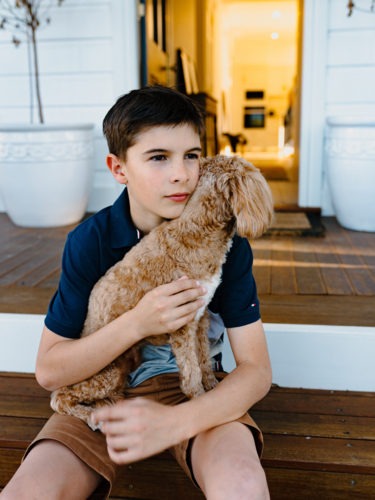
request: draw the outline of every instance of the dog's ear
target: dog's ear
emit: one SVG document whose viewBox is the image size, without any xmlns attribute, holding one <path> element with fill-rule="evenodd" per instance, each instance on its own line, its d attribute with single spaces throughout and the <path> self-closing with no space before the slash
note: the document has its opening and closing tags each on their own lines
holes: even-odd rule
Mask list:
<svg viewBox="0 0 375 500">
<path fill-rule="evenodd" d="M 234 162 L 232 166 L 236 167 L 230 182 L 231 199 L 230 202 L 236 221 L 236 232 L 239 236 L 253 239 L 258 237 L 263 234 L 271 223 L 274 215 L 274 209 L 271 191 L 266 181 L 260 171 L 251 164 L 243 159 L 239 158 L 233 158 Z"/>
</svg>

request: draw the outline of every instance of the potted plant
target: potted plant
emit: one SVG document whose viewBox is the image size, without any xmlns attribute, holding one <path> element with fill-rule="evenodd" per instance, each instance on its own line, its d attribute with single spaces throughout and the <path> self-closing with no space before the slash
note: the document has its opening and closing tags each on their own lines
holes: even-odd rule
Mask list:
<svg viewBox="0 0 375 500">
<path fill-rule="evenodd" d="M 31 124 L 0 124 L 0 194 L 8 214 L 14 224 L 24 227 L 57 227 L 80 221 L 86 210 L 92 188 L 94 172 L 94 163 L 93 124 L 45 124 L 44 120 L 40 86 L 36 30 L 51 22 L 48 13 L 51 3 L 44 0 L 0 0 L 0 13 L 1 17 L 0 28 L 16 33 L 13 37 L 13 42 L 17 48 L 21 42 L 19 34 L 25 35 L 28 46 L 29 63 Z M 33 124 L 33 89 L 34 85 L 36 94 L 40 124 Z M 61 5 L 64 0 L 57 0 L 57 5 Z"/>
</svg>

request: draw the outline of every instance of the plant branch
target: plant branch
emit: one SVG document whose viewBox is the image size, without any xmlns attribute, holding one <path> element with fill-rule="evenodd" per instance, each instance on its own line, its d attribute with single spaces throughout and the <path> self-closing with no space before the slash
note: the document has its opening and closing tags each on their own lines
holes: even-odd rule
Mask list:
<svg viewBox="0 0 375 500">
<path fill-rule="evenodd" d="M 44 122 L 42 109 L 39 76 L 36 33 L 37 29 L 41 28 L 44 23 L 49 24 L 50 20 L 47 16 L 52 7 L 53 3 L 57 1 L 57 5 L 61 6 L 64 0 L 50 0 L 46 8 L 42 11 L 43 2 L 48 0 L 17 0 L 13 3 L 9 0 L 0 0 L 0 9 L 5 12 L 5 16 L 0 23 L 0 29 L 8 29 L 11 31 L 15 30 L 18 36 L 20 32 L 26 36 L 28 47 L 29 69 L 29 75 L 32 79 L 30 47 L 32 42 L 33 47 L 35 74 L 35 83 L 39 112 L 40 122 Z M 33 98 L 31 80 L 30 83 L 31 121 L 33 114 Z M 17 46 L 22 42 L 14 36 L 13 43 Z M 20 12 L 24 14 L 24 17 L 19 15 Z"/>
</svg>

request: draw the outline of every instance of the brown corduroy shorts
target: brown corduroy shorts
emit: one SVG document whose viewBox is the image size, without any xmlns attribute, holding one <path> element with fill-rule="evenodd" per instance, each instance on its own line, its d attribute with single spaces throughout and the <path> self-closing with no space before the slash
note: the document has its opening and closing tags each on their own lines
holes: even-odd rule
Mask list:
<svg viewBox="0 0 375 500">
<path fill-rule="evenodd" d="M 106 500 L 109 496 L 113 485 L 127 465 L 117 465 L 110 458 L 107 451 L 106 438 L 100 431 L 93 431 L 82 421 L 76 417 L 63 415 L 55 413 L 48 421 L 38 435 L 27 449 L 23 457 L 22 462 L 34 445 L 41 440 L 50 439 L 55 440 L 65 445 L 90 467 L 103 476 L 104 480 L 93 494 L 89 498 L 101 499 Z M 145 381 L 136 387 L 125 389 L 125 399 L 137 397 L 144 397 L 160 403 L 173 406 L 189 400 L 180 389 L 178 372 L 155 376 Z M 189 455 L 189 444 L 190 440 L 186 440 L 168 450 L 173 456 L 193 482 L 198 489 L 199 487 L 193 476 Z M 263 440 L 262 433 L 248 413 L 234 421 L 242 422 L 252 431 L 258 453 L 260 458 L 263 450 Z M 215 372 L 216 378 L 220 381 L 228 374 L 224 372 Z"/>
</svg>

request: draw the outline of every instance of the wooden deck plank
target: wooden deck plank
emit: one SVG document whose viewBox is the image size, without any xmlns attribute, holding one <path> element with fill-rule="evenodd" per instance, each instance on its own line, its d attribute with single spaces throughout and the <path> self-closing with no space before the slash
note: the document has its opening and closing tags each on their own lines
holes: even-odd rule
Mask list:
<svg viewBox="0 0 375 500">
<path fill-rule="evenodd" d="M 175 500 L 177 491 L 179 500 L 204 500 L 204 495 L 193 484 L 181 467 L 173 460 L 160 460 L 157 458 L 152 458 L 131 464 L 131 469 L 125 468 L 123 474 L 112 490 L 112 498 L 120 498 L 125 499 L 136 498 L 140 500 Z M 18 468 L 22 458 L 24 451 L 10 448 L 4 448 L 0 450 L 0 463 L 3 465 L 0 468 L 0 486 L 4 487 L 9 481 Z M 128 488 L 131 483 L 132 488 Z"/>
<path fill-rule="evenodd" d="M 45 249 L 46 243 L 44 240 L 37 240 L 36 244 L 34 240 L 34 244 L 21 252 L 15 254 L 1 262 L 0 267 L 0 276 L 3 276 L 25 263 L 26 263 L 33 258 L 38 255 Z M 47 242 L 48 247 L 56 242 Z"/>
<path fill-rule="evenodd" d="M 40 266 L 35 268 L 29 273 L 21 278 L 17 281 L 13 283 L 15 287 L 16 286 L 20 286 L 33 287 L 47 279 L 61 268 L 62 251 L 58 251 L 58 253 L 49 259 L 47 255 L 42 254 L 45 258 L 45 261 Z"/>
<path fill-rule="evenodd" d="M 334 295 L 351 295 L 355 294 L 354 288 L 341 266 L 338 257 L 336 256 L 328 238 L 320 238 L 312 243 L 317 260 L 319 262 L 323 280 L 329 294 Z"/>
<path fill-rule="evenodd" d="M 5 226 L 1 221 L 0 223 L 1 230 L 0 237 L 0 256 L 3 251 L 5 246 L 6 249 L 8 246 L 8 242 L 13 240 L 21 236 L 27 235 L 28 237 L 27 231 L 24 230 L 15 226 Z"/>
<path fill-rule="evenodd" d="M 271 497 L 272 500 L 369 500 L 371 497 L 371 492 L 375 491 L 375 476 L 366 475 L 312 471 L 264 468 L 266 475 Z"/>
<path fill-rule="evenodd" d="M 362 234 L 364 234 L 369 242 L 373 249 L 375 249 L 375 233 L 373 232 L 365 232 Z"/>
<path fill-rule="evenodd" d="M 0 415 L 0 448 L 13 448 L 25 450 L 41 430 L 47 421 L 47 419 L 33 418 L 2 417 L 1 417 Z"/>
<path fill-rule="evenodd" d="M 179 500 L 192 500 L 196 498 L 204 498 L 203 494 L 196 489 L 178 464 L 173 461 L 149 459 L 131 464 L 131 468 L 126 468 L 122 476 L 112 490 L 112 496 L 120 498 L 132 498 L 156 500 L 165 499 L 175 499 L 177 491 Z M 355 460 L 347 457 L 345 451 L 341 453 L 336 453 L 330 453 L 335 459 L 339 458 L 339 462 L 335 466 L 341 470 L 343 474 L 338 474 L 336 470 L 336 487 L 351 494 L 350 499 L 355 498 L 352 493 L 361 491 L 367 495 L 358 498 L 371 498 L 367 496 L 375 484 L 375 475 L 350 472 L 346 471 Z M 318 455 L 317 460 L 312 466 L 316 469 L 308 468 L 310 464 L 303 463 L 304 453 L 307 448 L 294 443 L 288 454 L 288 459 L 283 462 L 296 467 L 288 467 L 288 474 L 294 478 L 303 471 L 307 471 L 302 476 L 307 483 L 311 482 L 308 478 L 317 478 L 309 471 L 316 470 L 326 475 L 324 491 L 329 492 L 331 487 L 330 477 L 334 482 L 335 476 L 326 472 L 327 468 L 332 468 L 332 464 L 326 464 Z M 0 449 L 0 461 L 4 464 L 0 472 L 0 486 L 4 487 L 17 469 L 23 455 L 23 450 L 9 449 Z M 272 493 L 277 477 L 280 485 L 280 477 L 276 468 L 271 469 L 269 465 L 270 457 L 261 461 L 266 468 L 267 479 Z M 317 455 L 321 453 L 317 440 L 310 440 L 311 446 L 307 447 Z M 291 496 L 291 491 L 286 498 L 301 498 L 306 499 L 299 490 L 299 496 Z M 373 469 L 369 466 L 353 466 L 358 470 Z M 299 462 L 292 454 L 293 452 L 298 454 Z M 282 467 L 279 460 L 280 469 L 287 470 L 286 466 Z M 320 488 L 322 488 L 322 475 L 320 479 Z M 337 497 L 329 496 L 324 498 L 334 499 Z M 271 496 L 275 500 L 281 497 Z M 341 496 L 346 500 L 350 497 Z M 314 500 L 318 497 L 310 496 Z M 304 439 L 304 444 L 309 442 Z M 293 438 L 296 440 L 304 438 Z"/>
<path fill-rule="evenodd" d="M 278 412 L 276 416 L 274 412 L 270 412 L 251 410 L 251 415 L 264 434 L 272 434 L 329 438 L 360 440 L 364 439 L 375 441 L 375 418 L 361 417 L 340 417 L 329 415 L 286 413 Z"/>
<path fill-rule="evenodd" d="M 265 449 L 262 461 L 263 467 L 276 467 L 294 469 L 327 471 L 375 475 L 375 443 L 371 441 L 353 441 L 341 439 L 320 438 L 295 436 L 277 435 L 269 435 L 265 436 Z M 351 447 L 346 446 L 351 443 Z"/>
<path fill-rule="evenodd" d="M 330 295 L 326 296 L 282 295 L 259 295 L 260 311 L 263 323 L 307 324 L 316 325 L 373 326 L 375 325 L 374 296 L 334 296 Z"/>
<path fill-rule="evenodd" d="M 327 223 L 328 232 L 327 235 L 331 242 L 339 259 L 341 262 L 355 290 L 358 295 L 375 295 L 375 282 L 368 270 L 357 254 L 355 249 L 346 236 L 343 229 L 338 224 L 335 220 L 330 219 Z"/>
<path fill-rule="evenodd" d="M 335 296 L 269 295 L 259 295 L 260 309 L 263 323 L 277 323 L 300 324 L 361 326 L 375 326 L 374 297 L 361 296 Z M 56 287 L 36 287 L 32 288 L 24 287 L 0 287 L 0 312 L 7 313 L 40 314 L 46 314 L 50 300 L 56 291 Z"/>
<path fill-rule="evenodd" d="M 375 243 L 373 244 L 365 233 L 355 231 L 345 230 L 344 233 L 345 235 L 350 241 L 357 254 L 365 265 L 366 265 L 369 272 L 375 280 Z"/>
<path fill-rule="evenodd" d="M 295 271 L 297 288 L 298 294 L 323 295 L 328 293 L 323 281 L 323 280 L 317 259 L 313 250 L 312 238 L 292 238 L 293 258 L 295 265 Z"/>
<path fill-rule="evenodd" d="M 269 249 L 256 248 L 253 248 L 254 263 L 253 268 L 253 272 L 257 287 L 257 294 L 269 294 L 271 290 L 271 266 L 270 268 L 271 250 Z"/>
<path fill-rule="evenodd" d="M 45 398 L 49 400 L 51 393 L 39 385 L 35 378 L 36 377 L 30 377 L 24 378 L 8 376 L 0 376 L 0 396 L 12 396 L 16 397 L 21 396 L 27 396 L 34 397 Z"/>
<path fill-rule="evenodd" d="M 253 406 L 251 411 L 255 411 L 289 413 L 327 415 L 334 415 L 338 418 L 345 418 L 349 416 L 356 417 L 366 417 L 375 418 L 375 398 L 335 395 L 328 398 L 324 396 L 308 393 L 294 394 L 290 393 L 287 398 L 284 393 L 269 392 L 267 396 Z"/>
<path fill-rule="evenodd" d="M 271 294 L 295 294 L 296 292 L 295 274 L 294 270 L 291 238 L 285 238 L 279 239 L 271 238 L 270 244 L 271 246 L 271 258 L 272 262 L 271 271 Z"/>
<path fill-rule="evenodd" d="M 49 399 L 30 396 L 20 396 L 2 395 L 0 399 L 0 416 L 40 418 L 45 419 L 50 417 L 54 413 L 50 405 Z"/>
<path fill-rule="evenodd" d="M 302 393 L 318 395 L 323 395 L 330 398 L 333 394 L 337 395 L 344 396 L 370 397 L 375 398 L 375 392 L 365 392 L 353 391 L 331 390 L 315 389 L 293 388 L 285 387 L 281 387 L 276 384 L 272 384 L 271 391 L 277 393 L 282 393 L 286 394 L 291 393 L 300 394 Z"/>
<path fill-rule="evenodd" d="M 273 500 L 279 500 L 280 484 L 284 481 L 286 486 L 292 480 L 314 485 L 318 478 L 323 478 L 320 486 L 330 500 L 352 498 L 371 498 L 375 477 L 375 393 L 360 393 L 352 391 L 330 391 L 283 388 L 274 386 L 268 395 L 250 410 L 252 415 L 264 433 L 265 449 L 262 464 L 265 468 Z M 25 449 L 38 433 L 52 412 L 49 406 L 49 392 L 39 387 L 33 375 L 0 372 L 0 488 L 4 487 L 17 469 Z M 113 491 L 112 498 L 124 499 L 128 498 L 174 500 L 177 491 L 184 488 L 184 494 L 177 497 L 186 499 L 203 498 L 194 496 L 198 491 L 168 452 L 163 453 L 128 466 Z M 298 488 L 295 494 L 288 491 L 288 500 L 301 500 L 301 492 Z"/>
<path fill-rule="evenodd" d="M 28 254 L 24 256 L 18 261 L 14 260 L 12 269 L 5 272 L 0 278 L 0 286 L 5 286 L 12 285 L 19 281 L 20 281 L 30 273 L 42 266 L 45 262 L 56 255 L 61 255 L 61 243 L 58 241 L 49 241 L 38 245 L 37 245 L 28 251 L 23 253 Z"/>
<path fill-rule="evenodd" d="M 32 314 L 47 314 L 48 306 L 57 288 L 37 287 L 32 288 L 24 287 L 0 287 L 0 313 L 7 313 Z"/>
<path fill-rule="evenodd" d="M 307 394 L 288 394 L 288 397 L 281 393 L 276 393 L 270 392 L 266 397 L 253 406 L 251 411 L 309 414 L 326 415 L 334 415 L 339 418 L 345 418 L 349 416 L 356 417 L 366 417 L 375 418 L 375 398 L 364 398 L 345 396 L 337 396 L 330 398 L 324 396 Z M 48 398 L 25 395 L 26 396 L 2 395 L 0 401 L 0 416 L 6 416 L 23 417 L 28 416 L 35 418 L 48 418 L 52 413 Z"/>
<path fill-rule="evenodd" d="M 24 234 L 20 234 L 13 239 L 9 239 L 1 245 L 0 250 L 0 264 L 7 260 L 14 257 L 19 254 L 32 247 L 36 242 L 41 240 L 38 238 L 31 238 L 29 234 Z"/>
<path fill-rule="evenodd" d="M 319 497 L 323 500 L 366 500 L 371 498 L 371 494 L 375 489 L 375 477 L 371 475 L 300 470 L 294 469 L 278 469 L 266 467 L 265 471 L 272 500 L 315 500 Z M 114 487 L 110 499 L 167 500 L 175 500 L 178 493 L 178 500 L 187 500 L 204 499 L 204 495 L 197 490 L 179 466 L 164 470 L 165 462 L 161 463 L 157 470 L 158 482 L 163 478 L 167 486 L 158 484 L 157 488 L 153 488 L 154 473 L 150 475 L 150 466 L 155 465 L 155 461 L 146 460 L 133 465 L 131 470 L 127 469 Z M 11 478 L 18 467 L 24 452 L 16 450 L 7 450 L 1 454 L 6 465 L 0 473 L 0 485 L 5 485 Z M 176 473 L 179 479 L 174 480 Z M 132 485 L 131 490 L 128 485 Z"/>
<path fill-rule="evenodd" d="M 34 373 L 16 372 L 0 371 L 0 377 L 11 378 L 19 378 L 21 379 L 26 378 L 30 378 L 36 380 L 35 378 L 35 374 Z"/>
<path fill-rule="evenodd" d="M 60 281 L 60 278 L 62 270 L 61 265 L 55 272 L 47 277 L 43 280 L 38 283 L 37 283 L 36 287 L 53 288 L 57 289 Z"/>
</svg>

